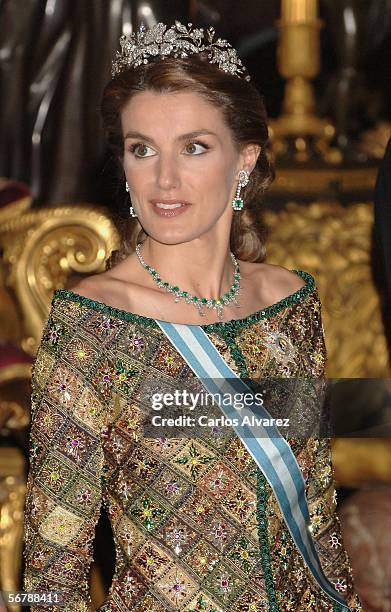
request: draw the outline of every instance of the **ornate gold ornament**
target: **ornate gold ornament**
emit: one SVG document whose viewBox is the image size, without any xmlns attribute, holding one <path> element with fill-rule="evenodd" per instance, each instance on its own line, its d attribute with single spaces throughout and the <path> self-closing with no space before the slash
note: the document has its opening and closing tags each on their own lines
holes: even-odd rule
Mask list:
<svg viewBox="0 0 391 612">
<path fill-rule="evenodd" d="M 373 222 L 373 205 L 369 203 L 358 203 L 345 207 L 336 202 L 323 201 L 305 205 L 289 202 L 285 209 L 277 212 L 265 211 L 264 218 L 266 224 L 270 229 L 271 238 L 267 245 L 268 262 L 282 265 L 290 269 L 299 268 L 311 272 L 316 278 L 323 307 L 322 311 L 328 357 L 327 376 L 338 378 L 388 378 L 391 371 L 378 291 L 373 280 L 371 266 L 371 245 Z"/>
<path fill-rule="evenodd" d="M 114 225 L 105 209 L 81 204 L 80 205 L 62 206 L 27 211 L 23 216 L 13 216 L 0 223 L 0 244 L 3 249 L 3 261 L 6 272 L 7 290 L 11 289 L 22 315 L 23 327 L 20 345 L 27 353 L 34 355 L 41 336 L 43 324 L 47 317 L 51 299 L 54 289 L 64 287 L 74 276 L 75 280 L 84 275 L 105 271 L 105 263 L 111 252 L 119 247 L 119 236 Z"/>
<path fill-rule="evenodd" d="M 333 124 L 328 120 L 321 119 L 316 115 L 314 90 L 311 81 L 319 72 L 320 64 L 320 29 L 323 23 L 318 18 L 318 0 L 283 0 L 281 7 L 281 18 L 278 22 L 280 34 L 278 48 L 278 66 L 280 74 L 287 80 L 284 97 L 282 115 L 277 119 L 270 122 L 270 134 L 273 144 L 274 153 L 278 156 L 288 153 L 289 141 L 293 144 L 293 156 L 296 161 L 305 162 L 311 159 L 314 147 L 328 163 L 337 163 L 341 161 L 341 154 L 338 149 L 332 149 L 327 145 L 336 132 Z"/>
</svg>

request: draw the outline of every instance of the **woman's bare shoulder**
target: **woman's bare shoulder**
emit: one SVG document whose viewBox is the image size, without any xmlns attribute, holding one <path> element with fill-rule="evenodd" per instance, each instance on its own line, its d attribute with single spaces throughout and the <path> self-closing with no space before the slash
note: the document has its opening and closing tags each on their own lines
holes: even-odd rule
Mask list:
<svg viewBox="0 0 391 612">
<path fill-rule="evenodd" d="M 140 288 L 137 284 L 130 281 L 124 282 L 121 278 L 117 278 L 110 270 L 99 274 L 85 277 L 69 288 L 73 292 L 88 298 L 123 310 L 132 311 L 136 305 L 140 300 Z"/>
<path fill-rule="evenodd" d="M 267 272 L 274 281 L 282 290 L 287 290 L 291 292 L 295 292 L 296 291 L 306 284 L 302 277 L 288 269 L 284 267 L 278 265 L 270 264 L 264 264 L 267 268 Z"/>
<path fill-rule="evenodd" d="M 246 263 L 246 272 L 250 275 L 253 282 L 260 287 L 264 295 L 264 299 L 268 300 L 272 303 L 279 301 L 297 291 L 306 284 L 302 277 L 286 268 L 275 264 L 257 263 Z"/>
<path fill-rule="evenodd" d="M 114 292 L 118 291 L 120 285 L 123 292 L 124 284 L 132 285 L 131 279 L 134 275 L 134 257 L 129 256 L 124 260 L 119 261 L 115 266 L 99 273 L 84 277 L 75 284 L 69 287 L 70 290 L 91 299 L 99 301 L 103 301 L 111 296 Z"/>
<path fill-rule="evenodd" d="M 105 290 L 106 281 L 100 277 L 104 274 L 102 273 L 85 277 L 80 280 L 75 284 L 67 288 L 73 292 L 93 300 L 102 301 L 105 296 Z"/>
</svg>

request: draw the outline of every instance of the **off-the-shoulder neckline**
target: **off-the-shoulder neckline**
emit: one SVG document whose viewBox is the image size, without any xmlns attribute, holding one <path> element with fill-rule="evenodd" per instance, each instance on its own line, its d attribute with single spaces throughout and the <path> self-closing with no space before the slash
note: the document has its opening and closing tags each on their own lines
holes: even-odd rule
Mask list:
<svg viewBox="0 0 391 612">
<path fill-rule="evenodd" d="M 300 302 L 311 293 L 315 290 L 315 281 L 313 276 L 308 272 L 302 270 L 292 269 L 290 271 L 295 273 L 305 280 L 305 284 L 293 293 L 283 298 L 277 302 L 256 311 L 243 318 L 200 325 L 199 326 L 207 332 L 222 330 L 226 328 L 238 328 L 245 327 L 257 321 L 273 316 L 285 308 Z M 52 306 L 57 299 L 68 299 L 88 308 L 126 321 L 137 322 L 150 327 L 158 327 L 157 321 L 168 322 L 148 317 L 108 305 L 104 303 L 84 296 L 68 289 L 56 289 L 53 295 Z M 195 326 L 195 324 L 189 324 L 189 326 Z"/>
</svg>

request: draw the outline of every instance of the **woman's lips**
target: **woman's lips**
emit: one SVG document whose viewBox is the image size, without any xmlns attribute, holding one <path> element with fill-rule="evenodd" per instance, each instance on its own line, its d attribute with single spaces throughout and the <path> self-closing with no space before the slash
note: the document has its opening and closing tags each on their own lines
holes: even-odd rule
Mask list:
<svg viewBox="0 0 391 612">
<path fill-rule="evenodd" d="M 181 214 L 186 210 L 190 203 L 186 201 L 174 200 L 152 200 L 153 209 L 156 214 L 161 217 L 172 217 L 177 216 Z"/>
</svg>

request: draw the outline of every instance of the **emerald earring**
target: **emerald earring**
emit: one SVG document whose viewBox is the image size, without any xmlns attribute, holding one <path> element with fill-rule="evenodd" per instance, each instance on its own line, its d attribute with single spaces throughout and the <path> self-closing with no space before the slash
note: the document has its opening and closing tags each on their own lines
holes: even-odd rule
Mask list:
<svg viewBox="0 0 391 612">
<path fill-rule="evenodd" d="M 232 207 L 234 211 L 242 210 L 244 206 L 244 200 L 240 196 L 241 188 L 247 185 L 249 181 L 250 174 L 245 170 L 241 170 L 239 173 L 237 190 L 235 198 L 232 201 Z"/>
</svg>

